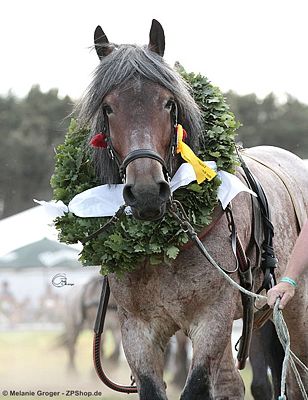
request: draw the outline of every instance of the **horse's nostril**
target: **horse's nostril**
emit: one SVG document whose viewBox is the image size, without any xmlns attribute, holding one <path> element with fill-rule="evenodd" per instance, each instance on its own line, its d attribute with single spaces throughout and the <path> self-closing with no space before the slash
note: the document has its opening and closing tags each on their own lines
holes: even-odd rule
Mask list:
<svg viewBox="0 0 308 400">
<path fill-rule="evenodd" d="M 123 190 L 123 196 L 126 204 L 130 206 L 132 206 L 136 203 L 136 199 L 132 191 L 132 189 L 133 185 L 126 184 Z"/>
<path fill-rule="evenodd" d="M 170 197 L 171 193 L 169 185 L 167 182 L 160 182 L 159 187 L 159 198 L 164 202 L 168 201 L 168 200 Z"/>
</svg>

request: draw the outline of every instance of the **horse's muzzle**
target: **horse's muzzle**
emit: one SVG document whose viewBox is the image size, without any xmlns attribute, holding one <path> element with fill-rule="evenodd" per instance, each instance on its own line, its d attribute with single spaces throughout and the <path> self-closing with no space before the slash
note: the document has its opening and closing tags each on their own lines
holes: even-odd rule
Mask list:
<svg viewBox="0 0 308 400">
<path fill-rule="evenodd" d="M 123 196 L 126 204 L 131 207 L 133 215 L 136 219 L 152 221 L 162 218 L 165 213 L 167 203 L 170 198 L 171 193 L 169 185 L 166 181 L 161 181 L 156 183 L 155 182 L 149 185 L 143 184 L 126 184 L 123 190 Z"/>
</svg>

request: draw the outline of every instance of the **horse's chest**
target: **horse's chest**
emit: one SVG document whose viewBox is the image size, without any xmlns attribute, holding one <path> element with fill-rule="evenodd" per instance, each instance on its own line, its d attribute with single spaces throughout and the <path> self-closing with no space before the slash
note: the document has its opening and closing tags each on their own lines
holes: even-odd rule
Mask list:
<svg viewBox="0 0 308 400">
<path fill-rule="evenodd" d="M 162 314 L 167 314 L 176 319 L 181 318 L 188 319 L 205 308 L 221 301 L 222 294 L 225 290 L 221 277 L 213 268 L 209 268 L 205 263 L 203 258 L 194 252 L 186 252 L 179 256 L 172 266 L 163 265 L 154 267 L 147 265 L 140 270 L 126 275 L 123 280 L 111 279 L 111 288 L 118 304 L 127 311 L 135 314 L 156 317 Z"/>
</svg>

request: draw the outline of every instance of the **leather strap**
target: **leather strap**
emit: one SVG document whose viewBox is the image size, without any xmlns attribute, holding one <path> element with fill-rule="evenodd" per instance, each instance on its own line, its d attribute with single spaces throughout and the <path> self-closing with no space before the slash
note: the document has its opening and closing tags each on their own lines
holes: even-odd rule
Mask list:
<svg viewBox="0 0 308 400">
<path fill-rule="evenodd" d="M 251 268 L 249 259 L 247 257 L 243 246 L 237 232 L 232 212 L 231 206 L 229 204 L 226 210 L 229 225 L 229 229 L 231 233 L 231 239 L 232 249 L 236 259 L 241 286 L 248 290 L 252 290 L 253 282 Z M 243 319 L 242 334 L 239 340 L 239 349 L 237 355 L 237 361 L 238 359 L 237 368 L 240 370 L 244 369 L 248 355 L 251 341 L 254 317 L 254 311 L 253 307 L 254 303 L 254 299 L 241 292 L 241 298 L 243 309 Z"/>
<path fill-rule="evenodd" d="M 265 304 L 262 308 L 255 312 L 254 317 L 253 330 L 255 330 L 260 328 L 271 318 L 273 313 L 273 309 L 268 306 L 268 304 Z"/>
<path fill-rule="evenodd" d="M 198 239 L 203 240 L 206 236 L 216 225 L 224 214 L 225 213 L 220 203 L 214 208 L 214 210 L 212 216 L 212 220 L 210 224 L 203 228 L 198 234 Z M 181 248 L 181 250 L 187 250 L 193 247 L 194 243 L 191 239 L 190 241 L 184 244 Z"/>
<path fill-rule="evenodd" d="M 264 237 L 264 240 L 261 247 L 263 251 L 262 254 L 261 267 L 263 271 L 264 275 L 264 279 L 262 285 L 257 292 L 258 293 L 264 289 L 268 290 L 276 283 L 275 274 L 275 269 L 277 266 L 277 261 L 274 250 L 273 246 L 274 228 L 271 222 L 270 211 L 266 195 L 264 191 L 262 186 L 258 180 L 252 173 L 246 164 L 242 157 L 238 152 L 238 156 L 241 162 L 241 167 L 243 168 L 251 189 L 259 196 L 257 197 L 262 217 Z"/>
<path fill-rule="evenodd" d="M 104 325 L 110 294 L 110 290 L 109 286 L 108 277 L 104 276 L 103 280 L 102 289 L 99 305 L 97 310 L 97 314 L 95 323 L 94 328 L 93 351 L 93 358 L 95 369 L 99 377 L 106 386 L 115 391 L 123 393 L 137 393 L 137 387 L 132 385 L 128 386 L 124 386 L 116 383 L 110 380 L 105 373 L 102 366 L 101 361 L 101 337 L 104 329 Z"/>
<path fill-rule="evenodd" d="M 149 149 L 136 149 L 138 150 L 134 150 L 127 155 L 124 159 L 122 163 L 119 167 L 120 176 L 123 178 L 125 176 L 125 172 L 128 165 L 133 161 L 140 158 L 148 158 L 153 159 L 159 162 L 163 167 L 165 173 L 168 173 L 168 170 L 164 160 L 159 154 Z"/>
</svg>

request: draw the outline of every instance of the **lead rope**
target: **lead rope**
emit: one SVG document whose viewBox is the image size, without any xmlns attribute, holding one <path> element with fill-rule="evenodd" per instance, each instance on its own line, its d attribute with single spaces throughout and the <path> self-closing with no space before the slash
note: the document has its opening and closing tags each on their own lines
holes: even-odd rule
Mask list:
<svg viewBox="0 0 308 400">
<path fill-rule="evenodd" d="M 286 380 L 287 370 L 290 363 L 292 369 L 295 375 L 296 380 L 299 386 L 301 392 L 303 396 L 303 399 L 308 400 L 308 396 L 303 384 L 302 380 L 297 368 L 296 363 L 308 374 L 308 368 L 301 361 L 293 352 L 290 348 L 290 339 L 288 329 L 281 310 L 279 310 L 279 305 L 280 299 L 278 298 L 274 306 L 273 319 L 278 337 L 284 349 L 285 353 L 282 370 L 281 385 L 281 393 L 277 400 L 286 400 Z"/>
<path fill-rule="evenodd" d="M 283 364 L 281 382 L 281 393 L 277 400 L 286 400 L 286 381 L 287 371 L 290 364 L 295 376 L 304 400 L 308 400 L 308 396 L 300 375 L 296 366 L 296 362 L 308 374 L 308 369 L 290 349 L 290 339 L 287 325 L 283 317 L 282 310 L 279 309 L 279 304 L 280 300 L 279 297 L 276 301 L 273 312 L 273 320 L 277 333 L 279 339 L 284 349 L 285 353 Z M 221 275 L 235 288 L 249 296 L 261 300 L 267 300 L 267 297 L 262 295 L 256 294 L 242 287 L 228 275 L 222 269 L 211 256 L 199 238 L 196 232 L 188 220 L 184 210 L 180 202 L 176 201 L 173 201 L 169 206 L 169 211 L 174 218 L 179 222 L 183 230 L 188 233 L 192 241 L 194 241 L 200 251 L 217 271 Z M 184 218 L 180 215 L 180 211 L 184 217 Z M 179 213 L 178 206 L 181 208 Z"/>
</svg>

